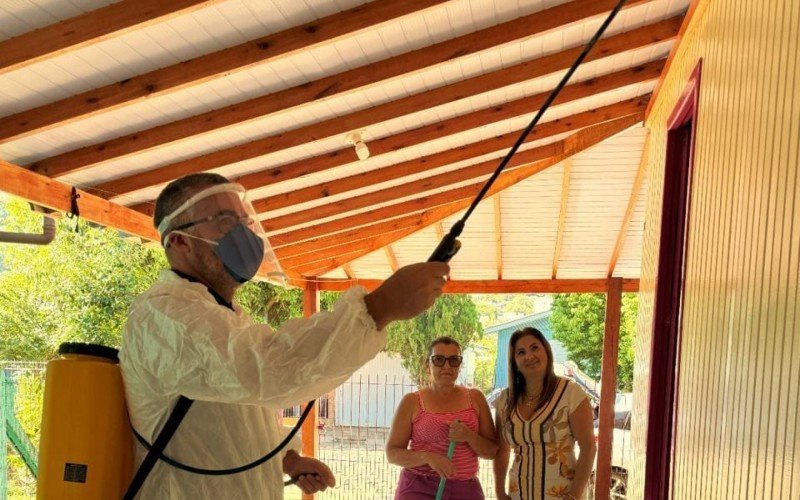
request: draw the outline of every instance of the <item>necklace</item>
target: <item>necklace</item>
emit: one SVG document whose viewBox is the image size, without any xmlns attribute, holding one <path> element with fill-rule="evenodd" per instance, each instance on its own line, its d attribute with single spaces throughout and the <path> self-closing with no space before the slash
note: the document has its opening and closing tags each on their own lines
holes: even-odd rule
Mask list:
<svg viewBox="0 0 800 500">
<path fill-rule="evenodd" d="M 528 406 L 535 406 L 538 402 L 540 397 L 540 393 L 533 396 L 526 394 L 524 397 L 523 405 L 524 404 Z"/>
</svg>

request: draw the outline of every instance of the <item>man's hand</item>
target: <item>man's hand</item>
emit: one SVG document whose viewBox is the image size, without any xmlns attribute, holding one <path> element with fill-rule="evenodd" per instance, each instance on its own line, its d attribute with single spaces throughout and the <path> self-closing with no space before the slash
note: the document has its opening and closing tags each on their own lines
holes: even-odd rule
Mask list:
<svg viewBox="0 0 800 500">
<path fill-rule="evenodd" d="M 335 479 L 333 474 L 329 467 L 322 462 L 313 458 L 299 456 L 294 450 L 290 450 L 283 459 L 283 472 L 296 480 L 296 484 L 305 494 L 312 494 L 320 491 L 324 491 L 329 487 L 335 486 Z"/>
<path fill-rule="evenodd" d="M 386 280 L 375 290 L 364 298 L 369 313 L 374 319 L 379 330 L 383 328 L 392 321 L 410 319 L 427 310 L 441 294 L 449 271 L 449 265 L 441 262 L 431 262 L 414 264 L 402 267 Z"/>
</svg>

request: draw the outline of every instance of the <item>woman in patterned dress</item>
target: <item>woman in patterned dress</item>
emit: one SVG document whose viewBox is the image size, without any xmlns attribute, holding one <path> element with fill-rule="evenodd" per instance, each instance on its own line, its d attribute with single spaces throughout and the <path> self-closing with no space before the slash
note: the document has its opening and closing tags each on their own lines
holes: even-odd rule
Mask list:
<svg viewBox="0 0 800 500">
<path fill-rule="evenodd" d="M 593 415 L 587 394 L 575 382 L 556 376 L 554 371 L 552 349 L 543 334 L 535 328 L 525 328 L 515 332 L 511 337 L 509 347 L 509 386 L 496 401 L 496 426 L 502 437 L 498 440 L 500 446 L 494 466 L 497 498 L 501 500 L 545 500 L 553 498 L 572 500 L 582 499 L 591 473 L 596 449 L 592 427 Z M 574 450 L 576 440 L 581 449 L 576 460 Z M 513 463 L 508 470 L 511 449 L 515 452 Z M 508 471 L 508 492 L 505 486 Z"/>
<path fill-rule="evenodd" d="M 439 337 L 429 345 L 427 363 L 431 383 L 419 391 L 405 395 L 396 412 L 386 447 L 388 462 L 403 466 L 394 500 L 413 500 L 434 499 L 440 478 L 447 478 L 443 496 L 444 500 L 483 500 L 484 494 L 477 476 L 478 457 L 494 459 L 498 446 L 490 410 L 485 398 L 479 390 L 467 388 L 456 384 L 462 358 L 459 344 L 451 337 Z M 450 440 L 457 442 L 452 460 L 446 458 Z"/>
</svg>

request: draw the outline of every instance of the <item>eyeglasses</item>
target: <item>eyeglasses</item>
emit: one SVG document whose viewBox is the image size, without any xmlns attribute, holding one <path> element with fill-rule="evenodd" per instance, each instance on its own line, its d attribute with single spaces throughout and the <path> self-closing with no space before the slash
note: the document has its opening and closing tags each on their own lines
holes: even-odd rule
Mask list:
<svg viewBox="0 0 800 500">
<path fill-rule="evenodd" d="M 222 213 L 213 215 L 177 226 L 172 230 L 182 230 L 197 225 L 210 222 L 214 223 L 220 232 L 226 233 L 240 222 L 244 222 L 247 226 L 251 228 L 255 225 L 255 221 L 249 216 L 243 216 L 227 213 Z"/>
<path fill-rule="evenodd" d="M 460 366 L 463 360 L 462 356 L 453 356 L 447 357 L 440 355 L 435 355 L 430 357 L 430 360 L 433 365 L 437 367 L 443 367 L 446 361 L 450 366 L 456 368 Z"/>
</svg>

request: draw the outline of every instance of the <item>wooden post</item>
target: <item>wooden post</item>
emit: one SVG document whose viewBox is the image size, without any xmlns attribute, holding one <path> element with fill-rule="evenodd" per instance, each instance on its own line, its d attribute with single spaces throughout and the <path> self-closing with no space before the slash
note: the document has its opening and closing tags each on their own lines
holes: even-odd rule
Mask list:
<svg viewBox="0 0 800 500">
<path fill-rule="evenodd" d="M 595 500 L 608 500 L 611 481 L 611 466 L 614 422 L 615 414 L 614 409 L 616 394 L 619 335 L 621 311 L 622 278 L 609 278 L 606 301 L 606 310 L 602 360 L 598 445 L 595 488 Z"/>
<path fill-rule="evenodd" d="M 304 422 L 301 429 L 302 450 L 302 455 L 306 457 L 318 457 L 318 409 L 315 405 Z M 320 305 L 320 300 L 318 286 L 315 278 L 311 278 L 304 290 L 303 295 L 303 315 L 307 318 L 319 311 Z M 315 495 L 302 494 L 302 500 L 312 500 Z M 301 408 L 304 409 L 305 405 Z"/>
</svg>

